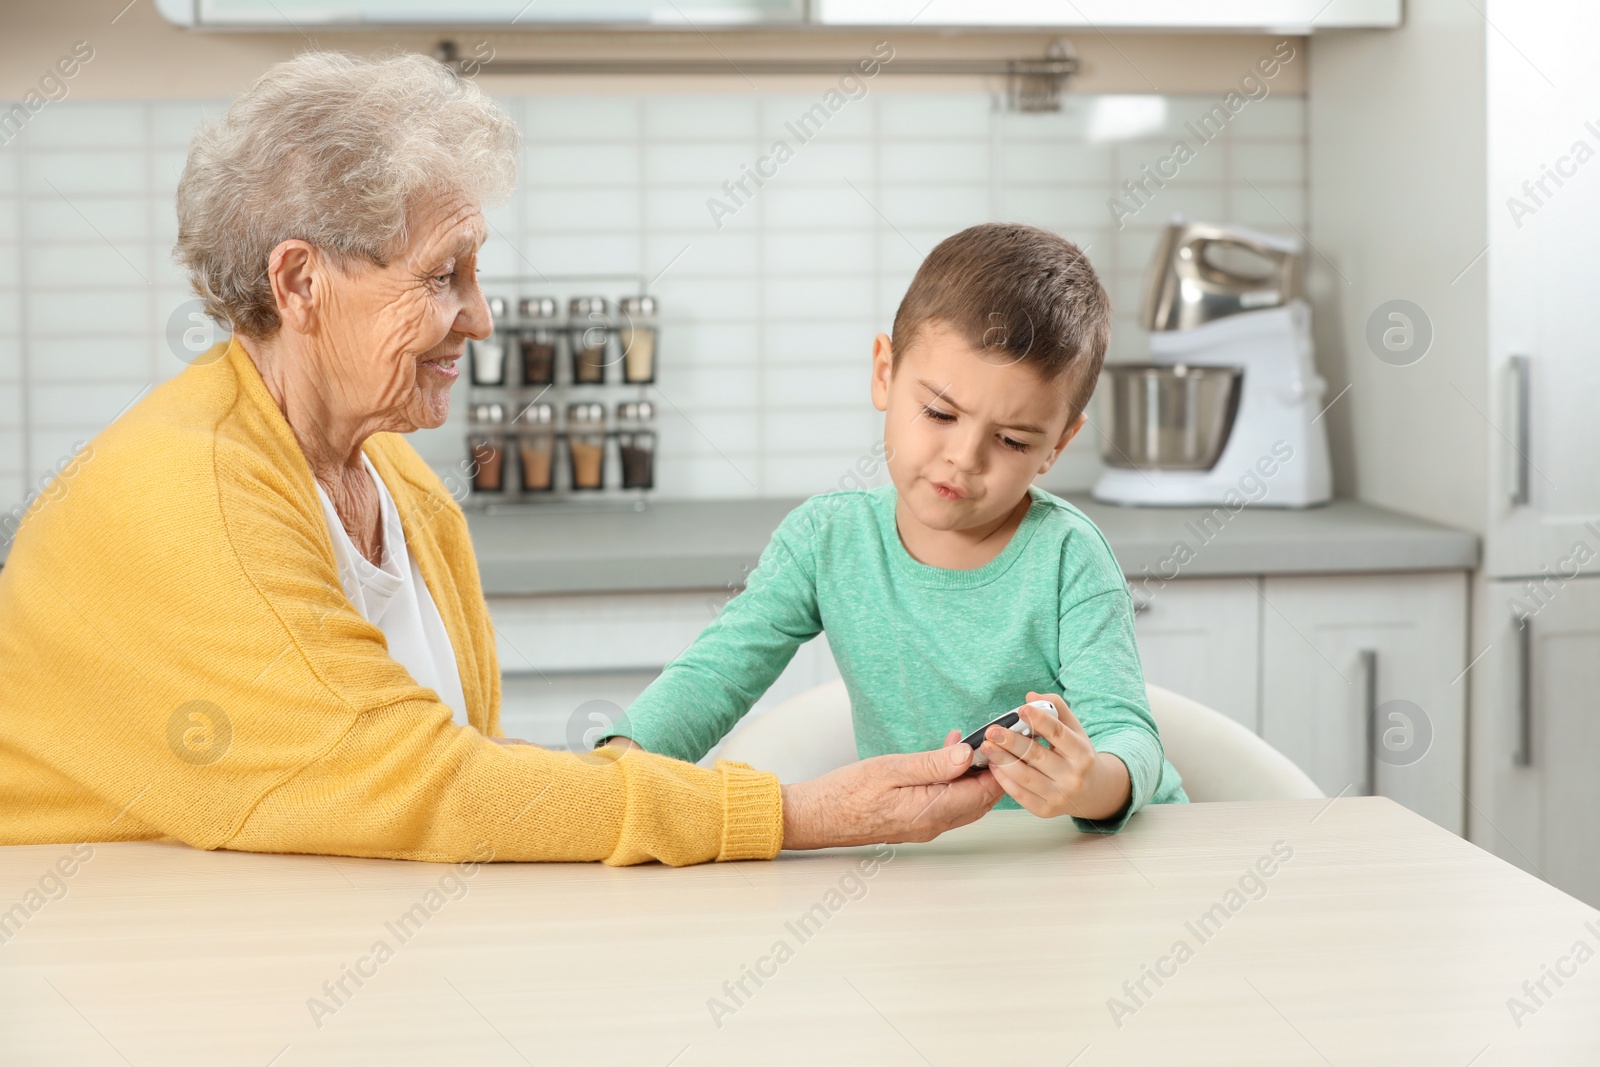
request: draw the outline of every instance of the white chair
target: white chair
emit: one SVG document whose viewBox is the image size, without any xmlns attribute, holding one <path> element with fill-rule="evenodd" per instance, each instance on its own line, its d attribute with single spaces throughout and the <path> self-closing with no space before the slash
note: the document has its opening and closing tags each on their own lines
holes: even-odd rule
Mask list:
<svg viewBox="0 0 1600 1067">
<path fill-rule="evenodd" d="M 1316 798 L 1325 795 L 1297 765 L 1249 730 L 1215 710 L 1160 687 L 1148 685 L 1147 694 L 1167 757 L 1181 775 L 1190 801 Z M 776 774 L 783 783 L 809 780 L 857 760 L 848 694 L 842 680 L 836 680 L 797 695 L 736 728 L 716 753 L 719 758 L 741 761 Z"/>
</svg>

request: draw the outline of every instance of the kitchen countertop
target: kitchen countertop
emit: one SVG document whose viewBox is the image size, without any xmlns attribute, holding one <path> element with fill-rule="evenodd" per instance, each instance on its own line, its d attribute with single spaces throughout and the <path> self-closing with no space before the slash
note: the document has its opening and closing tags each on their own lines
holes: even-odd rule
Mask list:
<svg viewBox="0 0 1600 1067">
<path fill-rule="evenodd" d="M 468 513 L 485 593 L 491 596 L 738 588 L 784 515 L 802 501 L 783 500 L 657 501 L 638 511 L 630 503 L 555 503 Z M 1347 499 L 1306 510 L 1248 508 L 1234 515 L 1218 508 L 1208 530 L 1200 522 L 1213 508 L 1134 508 L 1098 504 L 1086 496 L 1068 495 L 1104 532 L 1126 575 L 1176 577 L 1350 573 L 1473 569 L 1479 562 L 1479 542 L 1476 535 Z"/>
</svg>

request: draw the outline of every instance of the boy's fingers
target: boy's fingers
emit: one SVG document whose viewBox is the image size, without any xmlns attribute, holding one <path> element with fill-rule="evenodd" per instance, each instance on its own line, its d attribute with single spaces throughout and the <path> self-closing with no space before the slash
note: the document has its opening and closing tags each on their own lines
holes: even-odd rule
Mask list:
<svg viewBox="0 0 1600 1067">
<path fill-rule="evenodd" d="M 985 742 L 998 751 L 998 757 L 1008 762 L 1013 759 L 1037 768 L 1051 777 L 1059 775 L 1067 766 L 1066 755 L 1061 743 L 1073 744 L 1068 732 L 1063 726 L 1054 747 L 1047 747 L 1034 738 L 1026 737 L 1012 730 L 995 728 L 986 735 Z M 1049 716 L 1039 714 L 1039 721 L 1049 720 Z"/>
<path fill-rule="evenodd" d="M 1008 728 L 992 727 L 984 734 L 984 743 L 999 751 L 995 754 L 1003 757 L 1008 756 L 1020 761 L 1031 760 L 1049 751 L 1042 746 L 1035 740 Z"/>
<path fill-rule="evenodd" d="M 1016 769 L 1017 765 L 1007 768 L 991 764 L 995 778 L 1005 793 L 1025 809 L 1040 817 L 1048 817 L 1049 808 L 1046 799 L 1010 772 Z"/>
<path fill-rule="evenodd" d="M 1062 697 L 1056 694 L 1040 694 L 1031 692 L 1027 695 L 1030 702 L 1037 699 L 1049 700 L 1056 708 L 1057 716 L 1053 718 L 1041 712 L 1037 709 L 1025 708 L 1022 713 L 1031 726 L 1054 745 L 1070 731 L 1086 737 L 1086 731 L 1068 707 Z"/>
<path fill-rule="evenodd" d="M 1002 773 L 1014 782 L 1042 795 L 1057 789 L 1057 779 L 1046 770 L 1006 750 L 985 753 L 989 756 L 990 767 L 995 768 L 997 777 Z M 1020 739 L 1026 744 L 1034 746 L 1042 758 L 1053 758 L 1059 762 L 1061 758 L 1030 739 Z M 994 742 L 985 742 L 992 746 Z"/>
</svg>

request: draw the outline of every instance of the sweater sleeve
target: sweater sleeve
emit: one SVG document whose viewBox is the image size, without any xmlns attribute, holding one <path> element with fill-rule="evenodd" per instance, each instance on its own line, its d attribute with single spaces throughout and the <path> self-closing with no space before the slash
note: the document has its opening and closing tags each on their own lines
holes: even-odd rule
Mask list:
<svg viewBox="0 0 1600 1067">
<path fill-rule="evenodd" d="M 609 736 L 627 736 L 646 749 L 688 761 L 699 760 L 730 731 L 781 674 L 800 646 L 821 632 L 813 556 L 812 514 L 805 505 L 785 518 L 764 551 L 743 592 L 731 600 L 682 655 L 676 658 L 631 706 Z"/>
<path fill-rule="evenodd" d="M 1130 782 L 1130 801 L 1119 814 L 1104 820 L 1073 819 L 1081 831 L 1113 833 L 1121 829 L 1132 814 L 1154 799 L 1173 800 L 1182 795 L 1166 762 L 1155 722 L 1149 709 L 1134 631 L 1131 599 L 1125 587 L 1120 586 L 1089 597 L 1069 607 L 1062 615 L 1060 629 L 1061 693 L 1072 713 L 1078 718 L 1097 751 L 1115 755 L 1127 766 Z"/>
<path fill-rule="evenodd" d="M 774 777 L 724 760 L 713 771 L 652 754 L 611 749 L 586 755 L 552 751 L 529 745 L 498 745 L 474 731 L 442 720 L 433 701 L 423 700 L 365 712 L 325 755 L 300 769 L 259 801 L 224 847 L 243 851 L 292 852 L 442 861 L 469 859 L 589 861 L 620 865 L 656 860 L 674 866 L 717 860 L 772 858 L 781 847 L 781 807 Z"/>
</svg>

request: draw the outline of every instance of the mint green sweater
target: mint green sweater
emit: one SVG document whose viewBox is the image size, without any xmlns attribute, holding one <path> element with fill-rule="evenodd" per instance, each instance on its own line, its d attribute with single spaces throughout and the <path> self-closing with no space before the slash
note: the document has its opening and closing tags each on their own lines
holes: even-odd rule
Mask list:
<svg viewBox="0 0 1600 1067">
<path fill-rule="evenodd" d="M 1104 536 L 1080 510 L 1043 490 L 1031 487 L 1032 504 L 1007 546 L 987 565 L 966 571 L 921 564 L 907 553 L 898 535 L 894 488 L 834 493 L 813 497 L 785 517 L 743 590 L 639 698 L 615 730 L 652 751 L 696 762 L 726 735 L 783 671 L 800 645 L 824 632 L 850 695 L 858 753 L 861 757 L 938 748 L 952 727 L 965 733 L 1024 702 L 1026 692 L 1060 693 L 1099 751 L 1113 753 L 1127 765 L 1132 801 L 1121 815 L 1102 821 L 1075 820 L 1081 829 L 1113 833 L 1145 803 L 1186 802 L 1177 771 L 1166 760 L 1146 698 L 1126 582 Z"/>
</svg>

